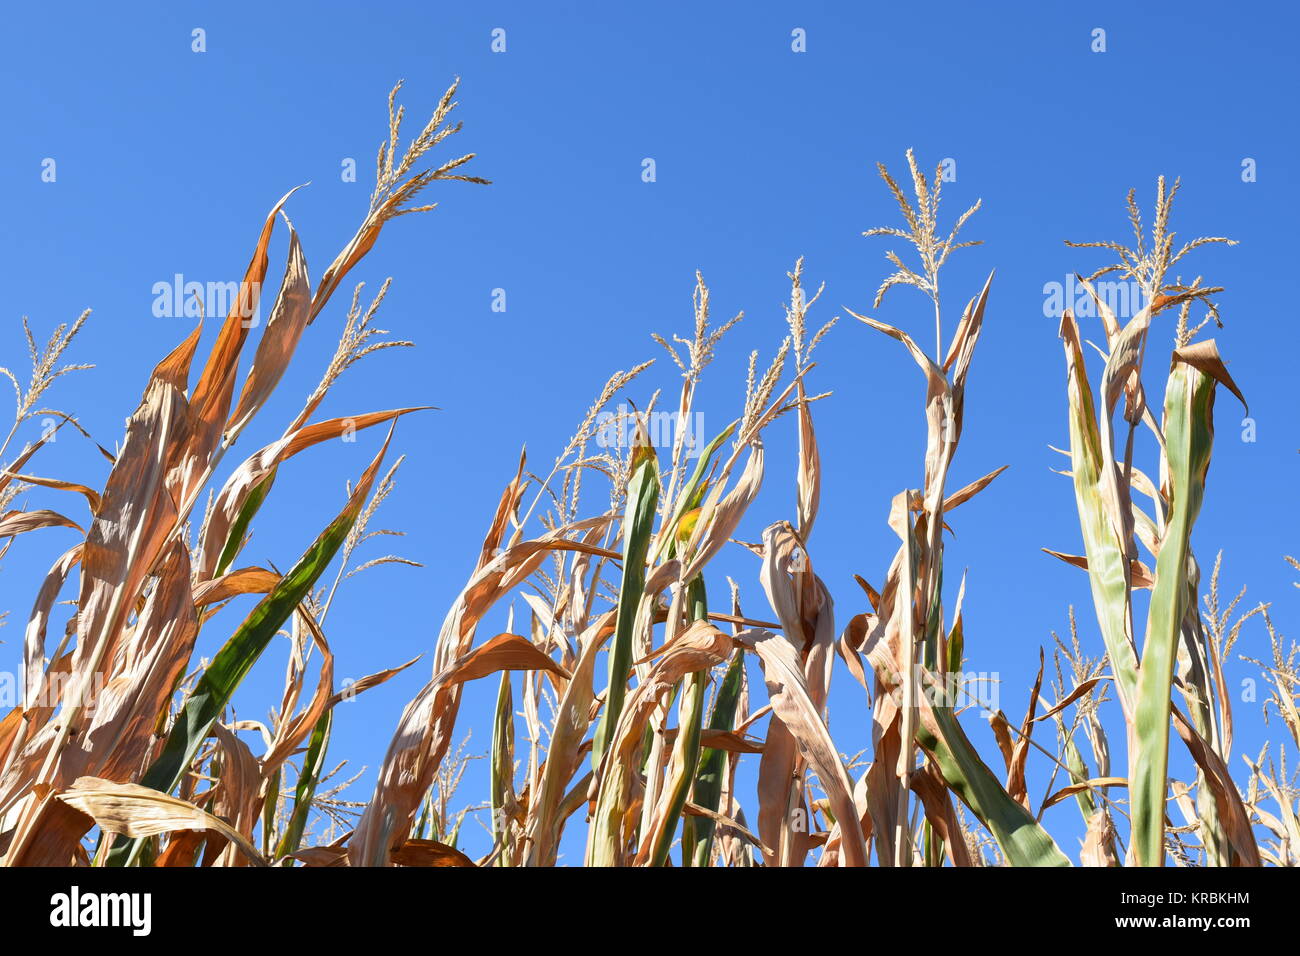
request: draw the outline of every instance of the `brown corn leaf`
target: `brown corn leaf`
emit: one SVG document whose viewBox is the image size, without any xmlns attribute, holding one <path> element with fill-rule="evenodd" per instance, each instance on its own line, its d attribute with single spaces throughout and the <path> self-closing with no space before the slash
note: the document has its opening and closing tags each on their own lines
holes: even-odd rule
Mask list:
<svg viewBox="0 0 1300 956">
<path fill-rule="evenodd" d="M 737 641 L 748 646 L 757 653 L 763 665 L 766 683 L 774 714 L 798 741 L 804 756 L 817 774 L 829 801 L 841 833 L 841 851 L 846 866 L 867 866 L 866 846 L 853 796 L 853 785 L 820 714 L 810 698 L 801 663 L 794 647 L 782 637 L 769 632 L 745 631 L 735 637 Z"/>
<path fill-rule="evenodd" d="M 1171 363 L 1171 367 L 1181 361 L 1196 368 L 1225 386 L 1237 397 L 1248 413 L 1249 410 L 1245 398 L 1229 373 L 1218 351 L 1215 339 L 1201 341 L 1176 349 Z"/>
<path fill-rule="evenodd" d="M 235 302 L 225 320 L 192 395 L 191 400 L 199 443 L 210 456 L 222 432 L 233 395 L 239 356 L 249 331 L 251 318 L 255 312 L 269 263 L 267 251 L 277 217 L 286 202 L 300 186 L 282 196 L 266 216 Z"/>
<path fill-rule="evenodd" d="M 1122 777 L 1101 777 L 1071 784 L 1060 789 L 1048 796 L 1044 801 L 1041 809 L 1047 809 L 1068 798 L 1082 792 L 1095 789 L 1118 787 L 1125 788 L 1128 784 L 1127 779 Z"/>
<path fill-rule="evenodd" d="M 54 511 L 43 509 L 28 511 L 11 510 L 0 515 L 0 538 L 12 536 L 47 527 L 68 527 L 83 533 L 82 527 L 70 519 Z"/>
<path fill-rule="evenodd" d="M 1039 695 L 1041 688 L 1045 660 L 1043 652 L 1040 647 L 1040 662 L 1035 681 L 1030 694 L 1027 712 L 1018 734 L 1013 742 L 1006 789 L 1012 798 L 1028 808 L 1029 802 L 1025 777 L 1027 761 Z"/>
<path fill-rule="evenodd" d="M 6 477 L 30 484 L 60 490 L 71 490 L 83 495 L 87 500 L 92 515 L 98 511 L 101 499 L 98 492 L 84 485 L 76 483 L 7 471 Z"/>
<path fill-rule="evenodd" d="M 441 759 L 434 747 L 435 724 L 440 716 L 436 709 L 440 692 L 447 688 L 503 670 L 544 670 L 567 680 L 571 676 L 524 637 L 506 633 L 495 637 L 449 664 L 409 703 L 401 718 L 380 770 L 374 794 L 355 830 L 348 851 L 353 866 L 387 865 L 394 837 L 409 832 L 410 823 Z"/>
<path fill-rule="evenodd" d="M 310 309 L 310 286 L 305 259 L 297 233 L 290 224 L 289 250 L 284 278 L 270 317 L 256 350 L 238 403 L 224 429 L 228 442 L 238 435 L 266 401 L 280 380 L 292 357 L 307 323 Z"/>
<path fill-rule="evenodd" d="M 733 753 L 762 753 L 764 748 L 763 742 L 733 731 L 716 730 L 704 728 L 701 732 L 701 747 L 711 749 L 727 751 Z"/>
<path fill-rule="evenodd" d="M 413 407 L 364 414 L 352 417 L 336 418 L 305 426 L 264 447 L 245 460 L 227 480 L 214 502 L 203 528 L 200 540 L 200 558 L 197 573 L 200 580 L 210 579 L 226 546 L 230 533 L 249 494 L 283 462 L 313 445 L 395 419 L 421 408 Z"/>
<path fill-rule="evenodd" d="M 105 831 L 135 838 L 196 829 L 212 831 L 219 834 L 239 849 L 254 866 L 266 866 L 265 861 L 247 839 L 226 822 L 180 799 L 134 784 L 120 784 L 94 777 L 79 777 L 71 788 L 55 794 L 58 800 L 93 818 Z"/>
<path fill-rule="evenodd" d="M 391 858 L 393 865 L 407 867 L 475 867 L 476 865 L 469 857 L 453 847 L 436 841 L 424 839 L 408 839 L 402 846 L 395 850 Z"/>
<path fill-rule="evenodd" d="M 1131 583 L 1133 587 L 1142 588 L 1151 588 L 1154 583 L 1154 577 L 1152 571 L 1147 566 L 1137 559 L 1130 559 L 1130 566 Z M 1046 548 L 1040 550 L 1086 572 L 1089 567 L 1087 556 L 1067 554 Z"/>
<path fill-rule="evenodd" d="M 1102 808 L 1095 811 L 1089 819 L 1087 831 L 1080 855 L 1080 863 L 1086 867 L 1119 867 L 1121 863 L 1114 851 L 1115 828 L 1107 810 Z"/>
<path fill-rule="evenodd" d="M 944 500 L 942 511 L 946 512 L 969 500 L 985 488 L 1009 466 L 1004 465 L 953 493 Z"/>
<path fill-rule="evenodd" d="M 192 600 L 195 606 L 201 607 L 225 601 L 233 597 L 246 594 L 266 594 L 273 590 L 280 579 L 280 574 L 258 567 L 247 567 L 228 572 L 220 577 L 199 583 L 193 590 Z"/>
</svg>

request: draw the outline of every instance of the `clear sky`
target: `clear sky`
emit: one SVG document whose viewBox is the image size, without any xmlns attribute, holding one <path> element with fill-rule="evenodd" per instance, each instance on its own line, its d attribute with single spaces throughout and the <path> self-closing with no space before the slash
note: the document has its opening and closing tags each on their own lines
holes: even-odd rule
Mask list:
<svg viewBox="0 0 1300 956">
<path fill-rule="evenodd" d="M 1194 547 L 1206 568 L 1225 550 L 1224 586 L 1270 602 L 1283 632 L 1300 630 L 1300 599 L 1282 555 L 1300 550 L 1297 508 L 1296 324 L 1282 289 L 1294 273 L 1299 150 L 1293 105 L 1296 15 L 1291 4 L 1129 3 L 588 3 L 185 3 L 13 5 L 0 38 L 3 108 L 0 363 L 26 372 L 20 316 L 41 336 L 89 306 L 95 312 L 68 357 L 97 367 L 62 380 L 48 396 L 111 449 L 154 363 L 192 328 L 192 320 L 154 315 L 155 283 L 237 279 L 266 211 L 288 188 L 310 181 L 288 204 L 315 281 L 364 215 L 389 87 L 401 77 L 412 127 L 458 74 L 463 129 L 443 154 L 478 153 L 470 171 L 496 181 L 490 188 L 449 183 L 428 193 L 436 212 L 397 220 L 308 334 L 280 391 L 241 443 L 246 453 L 277 436 L 316 382 L 342 327 L 351 281 L 395 279 L 378 324 L 419 347 L 377 356 L 347 374 L 320 413 L 327 416 L 424 403 L 441 407 L 401 422 L 394 446 L 408 457 L 378 524 L 407 532 L 358 557 L 397 551 L 425 566 L 378 568 L 348 582 L 328 625 L 340 677 L 357 677 L 431 651 L 442 616 L 468 576 L 492 510 L 524 443 L 544 471 L 610 372 L 662 354 L 648 336 L 690 330 L 693 270 L 703 270 L 718 320 L 746 311 L 707 375 L 701 403 L 710 434 L 739 414 L 749 350 L 771 355 L 784 333 L 785 274 L 803 254 L 809 285 L 828 284 L 812 319 L 865 311 L 932 341 L 930 305 L 917 291 L 899 288 L 871 311 L 888 244 L 859 234 L 898 218 L 873 164 L 902 171 L 909 146 L 927 167 L 953 159 L 945 222 L 981 196 L 985 205 L 963 232 L 984 245 L 956 253 L 944 277 L 952 309 L 998 269 L 970 384 L 954 487 L 1007 463 L 1011 469 L 951 521 L 948 585 L 969 566 L 966 629 L 970 669 L 1000 672 L 1004 710 L 1022 715 L 1038 652 L 1076 604 L 1085 644 L 1101 653 L 1085 576 L 1039 550 L 1081 551 L 1071 487 L 1049 445 L 1067 444 L 1062 353 L 1044 287 L 1106 263 L 1101 252 L 1065 248 L 1062 239 L 1129 238 L 1123 195 L 1133 186 L 1149 210 L 1158 174 L 1183 178 L 1174 223 L 1182 236 L 1228 235 L 1241 244 L 1195 252 L 1187 269 L 1225 287 L 1220 348 L 1250 403 L 1256 441 L 1242 441 L 1241 407 L 1220 395 L 1216 453 Z M 922 379 L 899 345 L 848 318 L 821 347 L 812 385 L 835 393 L 815 409 L 825 473 L 820 518 L 809 551 L 836 598 L 840 625 L 865 607 L 851 574 L 881 583 L 897 542 L 884 523 L 893 494 L 920 481 Z M 286 567 L 335 512 L 381 435 L 311 450 L 284 469 L 244 559 Z M 428 659 L 337 713 L 332 757 L 369 770 L 350 795 L 364 800 L 401 708 L 427 679 Z M 56 529 L 20 538 L 0 566 L 1 666 L 17 669 L 23 624 L 40 579 L 73 533 Z M 756 541 L 767 523 L 793 516 L 793 420 L 771 433 L 767 487 L 737 536 Z M 831 729 L 843 751 L 865 747 L 870 723 L 860 690 L 838 669 Z M 100 486 L 107 463 L 70 434 L 37 471 Z M 259 718 L 278 698 L 285 648 L 269 650 L 240 695 L 241 715 Z M 468 751 L 487 752 L 494 681 L 470 690 L 461 725 L 475 729 Z M 1252 704 L 1238 704 L 1237 755 L 1282 738 Z M 750 614 L 767 612 L 753 560 L 741 552 L 719 566 L 738 578 Z M 631 393 L 637 402 L 678 380 L 662 359 Z M 1073 857 L 1078 814 L 1065 804 L 1047 818 Z M 1162 373 L 1172 330 L 1166 316 L 1153 329 L 1150 370 Z M 484 798 L 486 762 L 468 774 L 463 800 Z M 1250 625 L 1238 650 L 1263 655 L 1264 630 Z M 1234 659 L 1227 673 L 1235 689 L 1257 669 Z M 279 279 L 286 244 L 278 232 L 269 277 Z M 972 714 L 970 732 L 990 754 L 992 736 Z M 474 852 L 489 842 L 472 822 L 463 841 Z M 209 653 L 229 632 L 210 625 L 202 649 Z M 1030 782 L 1036 799 L 1047 785 L 1040 760 Z M 506 312 L 492 311 L 493 289 L 505 289 Z M 356 159 L 358 182 L 341 177 L 347 158 Z M 194 29 L 205 30 L 206 52 L 192 51 Z M 495 28 L 505 30 L 505 52 L 490 49 Z M 644 159 L 655 160 L 656 181 L 642 181 Z M 32 492 L 32 508 L 61 500 Z"/>
</svg>

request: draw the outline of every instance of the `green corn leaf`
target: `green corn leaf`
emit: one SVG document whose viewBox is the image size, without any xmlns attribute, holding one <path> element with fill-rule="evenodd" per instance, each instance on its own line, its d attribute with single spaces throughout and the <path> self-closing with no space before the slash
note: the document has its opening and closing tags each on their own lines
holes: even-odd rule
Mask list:
<svg viewBox="0 0 1300 956">
<path fill-rule="evenodd" d="M 277 769 L 268 779 L 262 812 L 262 851 L 264 856 L 269 856 L 274 838 L 276 818 L 279 805 L 280 790 L 282 778 L 282 769 Z"/>
<path fill-rule="evenodd" d="M 1073 738 L 1069 737 L 1066 741 L 1065 750 L 1066 764 L 1070 772 L 1070 783 L 1082 783 L 1089 780 L 1089 771 L 1080 751 Z M 1097 808 L 1092 789 L 1084 789 L 1075 795 L 1076 802 L 1080 809 L 1085 825 L 1090 821 Z"/>
<path fill-rule="evenodd" d="M 621 714 L 632 666 L 632 646 L 637 614 L 645 584 L 647 554 L 651 542 L 659 492 L 659 482 L 654 454 L 651 450 L 635 468 L 628 486 L 622 532 L 623 542 L 623 573 L 619 591 L 614 637 L 609 656 L 609 676 L 606 703 L 593 742 L 592 766 L 598 767 Z"/>
<path fill-rule="evenodd" d="M 267 477 L 251 490 L 231 528 L 213 576 L 218 577 L 227 571 L 241 548 L 247 530 L 253 518 L 262 505 L 271 490 L 278 468 L 271 470 Z"/>
<path fill-rule="evenodd" d="M 1072 473 L 1077 507 L 1088 564 L 1088 573 L 1100 630 L 1116 677 L 1118 693 L 1127 711 L 1136 689 L 1137 671 L 1132 639 L 1130 595 L 1126 549 L 1115 533 L 1103 499 L 1101 482 L 1105 460 L 1092 391 L 1089 383 L 1077 326 L 1068 314 L 1060 326 L 1067 359 Z"/>
<path fill-rule="evenodd" d="M 715 699 L 708 726 L 710 730 L 730 731 L 734 729 L 735 717 L 743 684 L 744 666 L 744 652 L 738 648 L 726 671 Z M 727 760 L 727 751 L 706 747 L 702 752 L 694 783 L 693 797 L 695 803 L 704 808 L 716 812 L 719 808 Z M 705 867 L 709 864 L 716 825 L 712 819 L 704 817 L 689 817 L 684 819 L 682 849 L 683 865 Z"/>
<path fill-rule="evenodd" d="M 678 770 L 672 781 L 666 820 L 651 855 L 651 866 L 664 866 L 667 862 L 676 829 L 676 823 L 685 805 L 700 757 L 700 744 L 708 676 L 706 670 L 691 673 L 686 679 L 687 686 L 679 711 L 679 726 L 673 764 Z M 707 597 L 702 577 L 696 576 L 688 586 L 688 618 L 690 622 L 707 620 Z"/>
<path fill-rule="evenodd" d="M 284 859 L 299 849 L 319 779 L 331 731 L 333 710 L 329 709 L 320 717 L 313 729 L 295 789 L 294 806 L 277 850 L 277 857 Z"/>
<path fill-rule="evenodd" d="M 511 677 L 511 671 L 501 671 L 494 721 L 490 766 L 490 793 L 492 817 L 492 831 L 495 844 L 503 849 L 497 860 L 497 865 L 506 866 L 505 845 L 509 830 L 505 815 L 506 804 L 513 785 L 514 761 L 514 716 Z"/>
<path fill-rule="evenodd" d="M 670 529 L 676 529 L 680 520 L 686 513 L 700 505 L 705 490 L 704 481 L 712 458 L 724 441 L 730 437 L 739 423 L 738 421 L 733 422 L 710 442 L 702 451 L 692 474 L 677 499 L 678 503 L 670 519 L 663 527 Z M 655 555 L 656 561 L 674 546 L 674 531 L 663 536 Z"/>
<path fill-rule="evenodd" d="M 1157 560 L 1139 676 L 1130 771 L 1130 796 L 1132 803 L 1132 857 L 1139 866 L 1163 865 L 1169 731 L 1171 711 L 1170 694 L 1177 649 L 1188 598 L 1186 583 L 1191 530 L 1201 507 L 1213 441 L 1214 378 L 1175 355 L 1175 363 L 1166 388 L 1164 429 L 1171 502 L 1167 526 Z"/>
<path fill-rule="evenodd" d="M 921 746 L 931 755 L 948 785 L 993 835 L 1007 859 L 1014 866 L 1071 866 L 1070 862 L 1028 810 L 1011 798 L 1001 783 L 979 757 L 951 710 L 935 707 L 935 715 L 942 734 L 942 740 L 923 727 L 918 729 L 917 738 Z"/>
<path fill-rule="evenodd" d="M 982 760 L 962 729 L 950 701 L 931 707 L 938 735 L 923 721 L 918 723 L 916 739 L 934 762 L 949 787 L 991 832 L 1008 861 L 1014 866 L 1071 866 L 1070 862 L 1026 808 L 1012 798 L 999 780 Z M 950 643 L 962 640 L 961 617 L 955 622 Z"/>
</svg>

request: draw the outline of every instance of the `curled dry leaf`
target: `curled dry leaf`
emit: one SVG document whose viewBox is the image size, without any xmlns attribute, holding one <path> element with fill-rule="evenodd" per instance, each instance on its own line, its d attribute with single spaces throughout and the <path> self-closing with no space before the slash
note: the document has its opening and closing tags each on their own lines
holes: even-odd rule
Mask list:
<svg viewBox="0 0 1300 956">
<path fill-rule="evenodd" d="M 90 817 L 106 831 L 136 838 L 196 829 L 213 831 L 232 843 L 253 866 L 267 865 L 256 849 L 230 824 L 180 799 L 134 784 L 120 784 L 94 777 L 81 777 L 76 780 L 71 788 L 56 794 L 58 800 Z"/>
</svg>

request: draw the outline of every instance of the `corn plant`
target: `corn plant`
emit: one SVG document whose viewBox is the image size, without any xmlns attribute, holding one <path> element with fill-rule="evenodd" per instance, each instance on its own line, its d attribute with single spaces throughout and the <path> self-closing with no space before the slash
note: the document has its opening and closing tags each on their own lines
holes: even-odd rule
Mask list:
<svg viewBox="0 0 1300 956">
<path fill-rule="evenodd" d="M 1204 497 L 1213 439 L 1213 404 L 1219 384 L 1244 401 L 1211 340 L 1192 342 L 1195 333 L 1219 313 L 1212 297 L 1223 289 L 1168 279 L 1168 271 L 1196 247 L 1231 241 L 1221 237 L 1200 238 L 1176 247 L 1168 222 L 1178 184 L 1169 189 L 1161 177 L 1150 239 L 1145 236 L 1133 193 L 1127 204 L 1136 239 L 1132 249 L 1113 242 L 1070 244 L 1107 249 L 1120 259 L 1082 281 L 1102 317 L 1109 350 L 1096 399 L 1089 383 L 1078 325 L 1067 310 L 1061 324 L 1068 371 L 1071 469 L 1087 558 L 1077 562 L 1088 570 L 1099 623 L 1128 732 L 1129 769 L 1128 784 L 1132 809 L 1132 863 L 1158 866 L 1164 859 L 1170 719 L 1197 762 L 1200 822 L 1217 861 L 1258 865 L 1259 857 L 1244 804 L 1227 770 L 1220 735 L 1222 713 L 1215 714 L 1211 655 L 1196 606 L 1200 577 L 1189 540 Z M 1151 324 L 1161 312 L 1179 310 L 1161 422 L 1148 407 L 1141 376 Z M 1110 272 L 1139 283 L 1148 304 L 1123 326 L 1090 283 Z M 1135 441 L 1140 427 L 1156 437 L 1159 455 L 1158 485 L 1134 465 Z M 1134 629 L 1134 589 L 1150 589 L 1145 635 L 1139 649 Z M 1206 306 L 1206 321 L 1190 327 L 1189 312 L 1196 303 Z M 1156 558 L 1153 570 L 1138 560 L 1138 541 Z M 1170 700 L 1176 682 L 1191 714 Z M 1122 436 L 1116 436 L 1116 410 L 1124 397 Z M 1134 501 L 1134 490 L 1151 498 L 1151 513 Z M 1180 656 L 1186 661 L 1175 683 L 1175 665 Z"/>
<path fill-rule="evenodd" d="M 371 325 L 384 291 L 364 313 L 355 294 L 342 339 L 319 384 L 281 436 L 246 458 L 218 488 L 201 519 L 193 511 L 224 457 L 267 403 L 308 327 L 393 218 L 433 207 L 412 204 L 419 191 L 439 180 L 486 181 L 457 172 L 473 155 L 422 169 L 424 156 L 460 128 L 450 122 L 456 85 L 446 91 L 425 128 L 398 154 L 403 109 L 394 107 L 400 83 L 389 96 L 389 136 L 379 151 L 376 186 L 359 229 L 312 288 L 300 237 L 283 212 L 292 192 L 275 203 L 262 224 L 240 289 L 195 382 L 190 381 L 201 329 L 195 329 L 156 366 L 115 455 L 103 490 L 25 473 L 48 435 L 8 460 L 0 484 L 9 501 L 25 486 L 41 485 L 79 493 L 90 507 L 88 528 L 55 512 L 9 512 L 4 536 L 61 524 L 84 536 L 49 570 L 24 635 L 23 703 L 4 718 L 0 805 L 6 862 L 12 865 L 66 864 L 89 859 L 83 836 L 98 823 L 100 836 L 93 860 L 108 865 L 159 859 L 156 834 L 174 831 L 182 818 L 231 838 L 222 860 L 266 862 L 246 834 L 262 820 L 273 829 L 279 808 L 281 771 L 301 743 L 311 740 L 295 796 L 297 804 L 282 835 L 263 832 L 262 847 L 292 851 L 300 839 L 318 776 L 333 703 L 333 657 L 322 630 L 329 603 L 316 584 L 341 549 L 349 555 L 372 507 L 386 495 L 394 472 L 380 473 L 389 439 L 350 488 L 346 503 L 286 573 L 234 565 L 281 466 L 301 452 L 353 429 L 393 424 L 414 407 L 311 422 L 311 417 L 339 376 L 368 353 L 403 345 Z M 221 722 L 235 690 L 285 624 L 291 626 L 294 657 L 277 720 L 264 730 L 268 750 L 259 758 Z M 238 372 L 268 267 L 268 247 L 278 219 L 284 219 L 290 241 L 283 279 L 241 385 Z M 69 330 L 59 330 L 42 353 L 31 344 L 34 369 L 29 389 L 21 390 L 14 428 L 36 413 L 35 400 L 71 367 L 55 368 L 86 315 Z M 207 665 L 193 671 L 190 659 L 201 627 L 221 608 L 244 594 L 262 597 Z M 50 652 L 45 640 L 55 602 L 78 566 L 76 612 L 64 639 Z M 160 858 L 189 863 L 201 845 L 192 838 L 176 837 Z M 304 703 L 306 659 L 314 647 L 321 665 L 316 692 Z M 198 778 L 224 782 L 196 793 Z M 392 671 L 366 679 L 367 687 L 384 681 Z M 189 540 L 190 521 L 198 522 L 197 539 Z"/>
<path fill-rule="evenodd" d="M 815 572 L 813 540 L 824 476 L 816 429 L 815 353 L 837 322 L 809 323 L 825 286 L 807 296 L 802 258 L 793 266 L 783 334 L 766 361 L 751 353 L 743 393 L 709 441 L 681 430 L 658 443 L 647 425 L 662 404 L 679 423 L 695 416 L 702 378 L 739 316 L 715 323 L 704 278 L 697 274 L 688 333 L 654 337 L 678 378 L 672 398 L 650 389 L 629 414 L 607 409 L 649 378 L 650 360 L 610 376 L 545 475 L 519 454 L 437 634 L 429 679 L 400 716 L 364 801 L 330 752 L 338 702 L 380 685 L 415 662 L 399 663 L 336 691 L 328 610 L 345 579 L 397 556 L 358 560 L 401 462 L 384 467 L 396 423 L 416 407 L 311 421 L 327 392 L 349 367 L 377 351 L 406 345 L 373 325 L 388 282 L 365 308 L 357 285 L 334 359 L 294 420 L 217 484 L 218 467 L 276 390 L 304 334 L 392 218 L 414 211 L 416 195 L 437 181 L 486 181 L 459 172 L 472 155 L 425 167 L 424 156 L 453 134 L 454 84 L 405 150 L 394 88 L 373 193 L 360 227 L 312 288 L 302 244 L 279 200 L 262 223 L 239 297 L 191 385 L 198 328 L 157 364 L 115 454 L 103 489 L 37 475 L 43 438 L 6 457 L 22 424 L 41 413 L 84 435 L 74 416 L 40 409 L 41 396 L 78 365 L 60 365 L 86 316 L 39 347 L 27 331 L 33 375 L 19 394 L 14 425 L 0 449 L 0 538 L 65 527 L 80 537 L 45 576 L 23 635 L 23 702 L 0 720 L 0 852 L 6 865 L 189 866 L 555 866 L 578 845 L 587 866 L 1065 866 L 1074 862 L 1042 822 L 1048 808 L 1072 800 L 1084 824 L 1080 864 L 1294 865 L 1300 855 L 1300 811 L 1287 778 L 1287 750 L 1257 755 L 1244 793 L 1229 775 L 1233 725 L 1222 669 L 1248 622 L 1258 617 L 1270 634 L 1269 707 L 1300 744 L 1295 657 L 1264 608 L 1220 600 L 1218 561 L 1205 594 L 1190 537 L 1206 491 L 1217 387 L 1240 395 L 1212 341 L 1194 341 L 1193 306 L 1218 321 L 1217 288 L 1166 278 L 1187 252 L 1228 240 L 1202 238 L 1175 249 L 1169 222 L 1176 187 L 1160 183 L 1150 239 L 1130 195 L 1136 248 L 1097 242 L 1120 259 L 1081 282 L 1094 296 L 1105 334 L 1104 369 L 1094 392 L 1077 320 L 1063 315 L 1069 455 L 1084 554 L 1051 553 L 1088 572 L 1101 643 L 1093 657 L 1074 617 L 1029 690 L 1024 718 L 1015 723 L 961 683 L 966 660 L 979 648 L 962 619 L 965 581 L 944 580 L 944 528 L 1004 470 L 958 479 L 966 388 L 986 316 L 995 321 L 992 274 L 957 313 L 944 310 L 940 274 L 978 204 L 941 228 L 941 174 L 929 180 L 909 151 L 910 190 L 879 168 L 904 222 L 867 231 L 911 247 L 912 263 L 893 250 L 872 310 L 894 286 L 911 286 L 929 300 L 936 335 L 932 354 L 901 324 L 846 311 L 904 348 L 921 373 L 926 446 L 917 487 L 901 489 L 887 509 L 898 549 L 879 557 L 878 589 L 859 575 L 849 614 L 837 622 L 830 585 Z M 285 572 L 239 563 L 252 526 L 271 500 L 278 469 L 320 442 L 383 424 L 388 433 L 334 515 Z M 788 425 L 798 437 L 791 511 L 763 517 L 757 541 L 737 541 L 770 474 L 765 437 Z M 279 634 L 291 647 L 282 695 L 266 723 L 237 718 L 231 699 Z M 457 792 L 476 765 L 460 712 L 467 682 L 494 680 L 483 803 L 460 805 Z M 829 702 L 838 658 L 872 742 L 868 754 L 844 755 L 831 733 Z M 1160 314 L 1178 315 L 1161 419 L 1147 405 L 1143 376 L 1149 332 Z M 290 234 L 284 277 L 255 347 L 248 328 L 278 220 Z M 1147 306 L 1122 325 L 1090 284 L 1112 270 L 1142 285 Z M 59 512 L 9 507 L 31 485 L 77 494 L 90 506 L 86 526 Z M 196 638 L 223 607 L 253 604 L 211 660 L 193 661 Z M 1115 777 L 1104 715 L 1114 693 L 1125 728 L 1127 775 Z M 462 825 L 486 811 L 492 849 L 473 860 L 460 847 Z M 60 596 L 76 577 L 75 613 L 53 648 L 46 641 Z M 1192 754 L 1195 780 L 1170 779 L 1169 726 Z M 756 592 L 718 570 L 732 553 L 757 562 Z M 1154 438 L 1155 480 L 1138 468 L 1136 437 Z M 980 750 L 969 735 L 972 711 L 987 717 L 993 745 Z M 1029 793 L 1031 758 L 1049 778 L 1036 806 Z M 833 331 L 856 349 L 880 341 L 857 328 Z M 1141 641 L 1134 626 L 1138 590 L 1150 590 Z M 737 784 L 742 760 L 757 764 L 753 794 Z M 260 735 L 260 754 L 239 734 Z M 1186 825 L 1166 825 L 1172 806 Z"/>
</svg>

